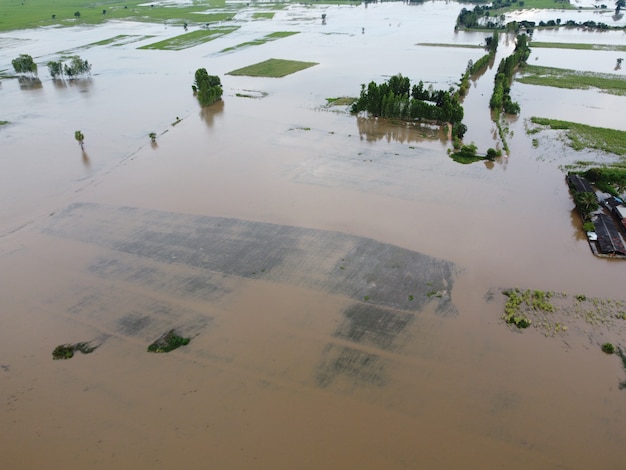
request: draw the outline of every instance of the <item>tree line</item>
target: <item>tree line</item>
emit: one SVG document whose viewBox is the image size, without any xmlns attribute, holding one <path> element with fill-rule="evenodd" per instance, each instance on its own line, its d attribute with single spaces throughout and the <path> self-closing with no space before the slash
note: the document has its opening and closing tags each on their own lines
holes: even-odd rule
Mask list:
<svg viewBox="0 0 626 470">
<path fill-rule="evenodd" d="M 530 53 L 530 49 L 528 46 L 528 37 L 525 33 L 517 36 L 515 51 L 509 56 L 501 60 L 494 81 L 494 87 L 490 102 L 490 109 L 498 112 L 503 111 L 508 114 L 518 114 L 520 110 L 519 104 L 511 100 L 510 87 L 513 79 L 513 75 L 518 66 L 525 63 Z"/>
<path fill-rule="evenodd" d="M 86 76 L 90 75 L 92 66 L 87 61 L 82 59 L 78 56 L 72 56 L 69 64 L 64 64 L 62 60 L 56 61 L 51 61 L 47 64 L 49 72 L 53 79 L 66 77 L 70 79 L 76 78 L 82 76 Z"/>
<path fill-rule="evenodd" d="M 55 61 L 49 61 L 47 64 L 49 72 L 53 79 L 66 77 L 70 79 L 90 75 L 92 66 L 87 61 L 82 59 L 78 56 L 71 56 L 69 64 L 64 64 L 63 60 Z M 38 68 L 32 57 L 27 54 L 20 54 L 16 59 L 12 60 L 13 67 L 16 73 L 28 75 L 35 78 L 38 74 Z"/>
</svg>

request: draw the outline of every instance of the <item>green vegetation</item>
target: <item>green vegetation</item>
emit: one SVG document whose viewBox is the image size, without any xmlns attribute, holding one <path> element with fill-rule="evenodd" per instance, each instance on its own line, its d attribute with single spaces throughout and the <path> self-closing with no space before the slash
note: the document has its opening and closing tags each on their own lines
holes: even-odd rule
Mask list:
<svg viewBox="0 0 626 470">
<path fill-rule="evenodd" d="M 101 46 L 108 45 L 133 37 L 132 35 L 128 35 L 122 34 L 123 35 L 118 35 L 114 37 L 88 44 L 86 47 L 97 46 Z"/>
<path fill-rule="evenodd" d="M 444 43 L 418 43 L 415 45 L 419 46 L 438 47 L 460 48 L 483 49 L 483 46 L 479 45 L 466 44 Z"/>
<path fill-rule="evenodd" d="M 76 130 L 74 136 L 75 136 L 75 140 L 78 142 L 81 147 L 81 150 L 84 146 L 84 135 L 81 130 Z"/>
<path fill-rule="evenodd" d="M 63 344 L 58 346 L 53 350 L 52 355 L 54 360 L 65 359 L 69 359 L 73 357 L 75 352 L 79 351 L 84 354 L 88 354 L 94 351 L 98 346 L 90 346 L 90 342 L 80 342 L 75 344 Z"/>
<path fill-rule="evenodd" d="M 516 46 L 513 54 L 501 60 L 495 78 L 493 94 L 490 100 L 490 108 L 498 114 L 502 111 L 508 114 L 518 114 L 520 110 L 519 105 L 510 98 L 510 88 L 515 70 L 521 65 L 525 63 L 530 53 L 530 50 L 527 44 L 528 36 L 523 34 L 517 36 Z"/>
<path fill-rule="evenodd" d="M 265 77 L 281 78 L 285 76 L 305 69 L 319 64 L 318 63 L 312 62 L 303 62 L 290 60 L 276 59 L 271 58 L 265 61 L 232 71 L 227 73 L 227 75 L 240 76 Z"/>
<path fill-rule="evenodd" d="M 353 104 L 357 101 L 357 98 L 351 97 L 338 97 L 336 98 L 326 98 L 327 104 L 329 106 L 349 106 Z"/>
<path fill-rule="evenodd" d="M 248 47 L 260 45 L 264 44 L 268 42 L 298 34 L 300 32 L 294 32 L 284 31 L 282 32 L 277 32 L 271 33 L 267 35 L 262 38 L 252 41 L 245 42 L 231 47 L 226 48 L 221 51 L 222 53 L 226 52 L 230 52 L 236 50 Z"/>
<path fill-rule="evenodd" d="M 550 313 L 555 311 L 555 307 L 550 301 L 554 293 L 537 290 L 521 290 L 516 288 L 503 291 L 503 294 L 508 298 L 504 308 L 505 311 L 502 317 L 506 323 L 512 324 L 520 328 L 526 328 L 530 326 L 532 322 L 528 315 L 528 311 Z"/>
<path fill-rule="evenodd" d="M 190 32 L 171 38 L 154 43 L 139 47 L 138 49 L 167 50 L 181 50 L 199 45 L 210 41 L 230 33 L 238 29 L 240 26 L 229 26 L 210 29 L 203 29 Z"/>
<path fill-rule="evenodd" d="M 56 61 L 51 61 L 47 64 L 49 72 L 53 79 L 66 77 L 70 79 L 77 78 L 77 77 L 90 75 L 92 66 L 87 60 L 83 60 L 78 56 L 72 56 L 70 59 L 70 65 L 64 64 L 62 60 Z"/>
<path fill-rule="evenodd" d="M 6 1 L 0 2 L 0 31 L 5 31 L 46 26 L 72 26 L 78 24 L 99 24 L 109 20 L 124 20 L 141 21 L 161 23 L 165 22 L 181 24 L 185 23 L 205 25 L 211 23 L 231 20 L 236 13 L 230 12 L 223 12 L 207 14 L 201 12 L 214 8 L 223 8 L 225 4 L 224 0 L 195 0 L 187 5 L 152 5 L 144 0 L 129 0 L 122 2 L 118 0 L 101 0 L 97 2 L 85 0 L 57 0 L 53 2 L 49 0 L 28 0 L 23 2 L 17 1 Z"/>
<path fill-rule="evenodd" d="M 492 36 L 486 38 L 486 46 L 489 52 L 475 62 L 470 60 L 463 75 L 459 86 L 458 93 L 459 97 L 464 97 L 470 89 L 470 78 L 482 73 L 485 71 L 489 64 L 493 62 L 497 49 L 499 40 L 499 36 L 496 30 Z"/>
<path fill-rule="evenodd" d="M 205 68 L 201 68 L 195 71 L 195 81 L 192 88 L 202 106 L 208 106 L 221 99 L 223 91 L 220 78 L 216 76 L 208 74 Z"/>
<path fill-rule="evenodd" d="M 596 195 L 594 193 L 586 192 L 578 192 L 572 189 L 571 190 L 573 196 L 574 202 L 578 211 L 580 214 L 582 219 L 586 222 L 591 220 L 591 215 L 599 206 Z"/>
<path fill-rule="evenodd" d="M 147 347 L 147 351 L 155 353 L 166 353 L 185 345 L 189 344 L 191 338 L 187 338 L 179 336 L 173 329 L 164 334 Z"/>
<path fill-rule="evenodd" d="M 26 54 L 20 54 L 18 57 L 12 60 L 12 65 L 16 73 L 21 74 L 25 74 L 31 76 L 37 76 L 37 66 L 30 55 Z"/>
<path fill-rule="evenodd" d="M 8 121 L 0 121 L 0 126 L 2 126 L 10 124 L 10 122 Z"/>
<path fill-rule="evenodd" d="M 600 190 L 618 197 L 626 191 L 626 167 L 619 164 L 610 166 L 592 167 L 583 172 L 582 175 L 592 183 Z"/>
<path fill-rule="evenodd" d="M 622 51 L 626 52 L 626 45 L 597 44 L 579 43 L 540 42 L 539 41 L 532 41 L 530 46 L 534 48 L 555 48 L 564 49 L 587 50 L 610 51 Z"/>
<path fill-rule="evenodd" d="M 368 85 L 362 84 L 360 97 L 350 108 L 352 113 L 366 112 L 374 117 L 395 118 L 407 121 L 422 120 L 433 121 L 439 124 L 452 123 L 455 137 L 462 138 L 466 128 L 461 122 L 463 118 L 464 112 L 457 96 L 450 91 L 440 90 L 435 90 L 431 87 L 425 89 L 422 81 L 412 87 L 408 78 L 399 74 L 392 77 L 386 82 L 379 85 L 372 81 Z"/>
<path fill-rule="evenodd" d="M 614 354 L 616 350 L 615 346 L 611 343 L 607 343 L 609 342 L 602 344 L 601 347 L 602 351 L 607 354 Z"/>
<path fill-rule="evenodd" d="M 556 87 L 570 89 L 588 89 L 592 87 L 600 89 L 608 93 L 620 95 L 626 95 L 626 77 L 615 74 L 604 74 L 592 72 L 584 72 L 573 70 L 527 65 L 523 69 L 524 75 L 516 80 L 526 84 Z"/>
<path fill-rule="evenodd" d="M 618 155 L 626 155 L 626 132 L 617 130 L 590 126 L 572 122 L 536 117 L 532 117 L 530 122 L 555 130 L 564 130 L 566 136 L 569 140 L 569 145 L 576 150 L 581 150 L 587 148 L 604 151 Z"/>
<path fill-rule="evenodd" d="M 477 147 L 474 143 L 463 145 L 458 149 L 450 154 L 451 158 L 458 163 L 465 164 L 470 164 L 479 161 L 487 160 L 492 161 L 496 158 L 502 155 L 501 151 L 489 148 L 484 156 L 477 153 Z"/>
<path fill-rule="evenodd" d="M 155 143 L 156 141 L 157 134 L 154 132 L 150 132 L 148 135 L 151 140 L 152 143 Z"/>
<path fill-rule="evenodd" d="M 252 16 L 253 19 L 273 19 L 275 12 L 254 12 Z"/>
</svg>

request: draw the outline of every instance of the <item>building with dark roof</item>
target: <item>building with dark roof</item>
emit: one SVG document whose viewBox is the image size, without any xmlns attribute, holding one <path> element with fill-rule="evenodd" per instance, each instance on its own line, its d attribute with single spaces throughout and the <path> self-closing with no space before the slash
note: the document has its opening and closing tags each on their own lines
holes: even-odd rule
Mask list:
<svg viewBox="0 0 626 470">
<path fill-rule="evenodd" d="M 578 192 L 587 192 L 596 193 L 589 181 L 579 175 L 575 174 L 568 174 L 566 178 L 569 185 L 573 189 Z"/>
<path fill-rule="evenodd" d="M 626 256 L 626 249 L 614 220 L 611 216 L 604 214 L 598 214 L 594 220 L 595 229 L 597 236 L 597 241 L 599 252 L 603 254 L 619 255 Z"/>
</svg>

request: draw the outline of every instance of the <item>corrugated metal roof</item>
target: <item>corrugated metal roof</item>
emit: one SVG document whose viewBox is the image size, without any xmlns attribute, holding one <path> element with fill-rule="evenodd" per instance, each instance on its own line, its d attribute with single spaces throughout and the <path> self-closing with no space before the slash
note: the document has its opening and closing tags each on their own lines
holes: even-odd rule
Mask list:
<svg viewBox="0 0 626 470">
<path fill-rule="evenodd" d="M 590 192 L 594 193 L 595 192 L 589 181 L 579 175 L 575 174 L 567 174 L 567 180 L 571 187 L 572 185 L 576 191 L 581 192 Z"/>
<path fill-rule="evenodd" d="M 597 241 L 600 253 L 609 254 L 615 254 L 626 255 L 626 249 L 619 234 L 618 229 L 612 217 L 605 214 L 600 214 L 594 219 L 594 223 L 597 235 Z"/>
</svg>

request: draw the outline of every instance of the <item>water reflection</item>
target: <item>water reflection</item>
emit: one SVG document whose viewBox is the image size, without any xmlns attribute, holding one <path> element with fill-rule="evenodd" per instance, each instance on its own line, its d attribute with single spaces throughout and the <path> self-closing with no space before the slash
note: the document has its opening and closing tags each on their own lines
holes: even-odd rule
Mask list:
<svg viewBox="0 0 626 470">
<path fill-rule="evenodd" d="M 91 162 L 89 157 L 87 153 L 82 148 L 82 161 L 85 168 L 89 169 L 91 166 Z"/>
<path fill-rule="evenodd" d="M 24 77 L 20 76 L 22 77 L 18 77 L 18 82 L 21 90 L 27 90 L 42 89 L 42 83 L 40 79 L 36 77 Z"/>
<path fill-rule="evenodd" d="M 571 223 L 574 229 L 574 239 L 578 241 L 586 239 L 586 235 L 583 230 L 581 218 L 576 209 L 574 207 L 570 212 L 570 217 Z"/>
<path fill-rule="evenodd" d="M 66 80 L 56 78 L 52 80 L 53 86 L 58 89 L 66 89 L 67 87 L 68 86 Z"/>
<path fill-rule="evenodd" d="M 208 127 L 212 127 L 214 123 L 214 118 L 218 115 L 222 114 L 224 110 L 225 105 L 223 100 L 219 100 L 219 101 L 209 106 L 203 107 L 201 108 L 200 113 L 201 118 L 204 120 Z"/>
<path fill-rule="evenodd" d="M 443 143 L 447 143 L 447 137 L 440 126 L 414 122 L 405 122 L 376 118 L 357 117 L 357 124 L 359 133 L 361 140 L 374 141 L 385 139 L 387 142 L 394 141 L 402 143 L 418 143 L 428 140 L 430 141 L 439 139 Z"/>
</svg>

